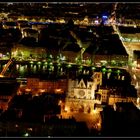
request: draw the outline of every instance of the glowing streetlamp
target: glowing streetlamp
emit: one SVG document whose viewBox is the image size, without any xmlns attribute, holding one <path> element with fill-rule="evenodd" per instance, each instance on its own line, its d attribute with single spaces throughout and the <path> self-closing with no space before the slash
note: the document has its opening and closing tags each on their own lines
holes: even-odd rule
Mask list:
<svg viewBox="0 0 140 140">
<path fill-rule="evenodd" d="M 23 136 L 25 137 L 29 137 L 30 136 L 29 133 L 26 132 Z"/>
<path fill-rule="evenodd" d="M 70 64 L 68 64 L 67 67 L 70 68 L 73 66 Z"/>
<path fill-rule="evenodd" d="M 107 70 L 105 69 L 107 68 L 102 68 L 102 70 L 101 70 L 104 75 Z"/>
</svg>

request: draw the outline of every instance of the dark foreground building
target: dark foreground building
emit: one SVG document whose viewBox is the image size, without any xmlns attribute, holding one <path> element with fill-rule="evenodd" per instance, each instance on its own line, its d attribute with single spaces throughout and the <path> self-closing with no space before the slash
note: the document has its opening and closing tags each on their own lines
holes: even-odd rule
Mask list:
<svg viewBox="0 0 140 140">
<path fill-rule="evenodd" d="M 114 109 L 108 106 L 109 107 L 104 108 L 103 112 L 102 113 L 102 135 L 104 136 L 123 137 L 127 137 L 129 136 L 136 137 L 140 136 L 139 132 L 140 118 L 140 110 L 132 103 L 128 103 L 123 102 L 119 103 L 116 103 Z M 115 108 L 115 112 L 114 110 Z"/>
<path fill-rule="evenodd" d="M 1 78 L 0 79 L 0 109 L 5 110 L 9 109 L 8 108 L 9 103 L 13 97 L 15 95 L 16 95 L 19 85 L 19 84 L 16 80 L 16 78 L 11 78 L 3 77 Z"/>
</svg>

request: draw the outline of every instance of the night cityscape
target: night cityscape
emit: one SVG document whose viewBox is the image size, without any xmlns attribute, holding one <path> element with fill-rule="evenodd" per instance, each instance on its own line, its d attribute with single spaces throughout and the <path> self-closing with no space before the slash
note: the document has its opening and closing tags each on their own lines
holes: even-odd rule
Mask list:
<svg viewBox="0 0 140 140">
<path fill-rule="evenodd" d="M 112 137 L 140 137 L 139 129 L 140 123 L 140 3 L 115 2 L 113 3 L 81 2 L 41 2 L 43 3 L 28 2 L 22 3 L 6 2 L 0 4 L 0 138 L 7 137 L 31 137 L 44 137 L 48 138 L 61 137 Z"/>
</svg>

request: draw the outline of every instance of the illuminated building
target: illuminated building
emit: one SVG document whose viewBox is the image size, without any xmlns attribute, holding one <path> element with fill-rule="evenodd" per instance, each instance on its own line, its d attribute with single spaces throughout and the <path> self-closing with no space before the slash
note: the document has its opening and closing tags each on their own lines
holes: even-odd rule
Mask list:
<svg viewBox="0 0 140 140">
<path fill-rule="evenodd" d="M 12 55 L 11 53 L 12 57 L 13 57 L 17 59 L 18 60 L 26 60 L 30 59 L 43 58 L 43 57 L 46 53 L 46 49 L 42 47 L 43 48 L 31 46 L 32 47 L 26 47 L 28 46 L 21 44 L 17 44 L 19 45 L 15 45 L 12 49 Z M 25 41 L 29 42 L 31 38 L 30 37 L 28 41 L 28 39 Z M 32 43 L 32 45 L 34 44 L 36 43 Z"/>
<path fill-rule="evenodd" d="M 29 94 L 29 93 L 33 95 L 39 95 L 43 93 L 49 93 L 64 94 L 67 90 L 67 81 L 66 79 L 62 79 L 53 81 L 49 80 L 50 81 L 45 80 L 41 80 L 38 78 L 27 78 L 27 84 L 24 86 L 20 87 L 19 92 L 25 93 Z"/>
<path fill-rule="evenodd" d="M 90 81 L 86 80 L 86 83 L 84 79 L 81 79 L 79 83 L 78 80 L 69 80 L 68 87 L 68 94 L 66 98 L 65 108 L 64 112 L 65 111 L 69 113 L 70 112 L 77 112 L 88 113 L 92 113 L 93 108 L 94 110 L 94 105 L 96 102 L 100 104 L 101 103 L 100 101 L 96 101 L 95 96 L 95 90 L 97 90 L 97 85 L 101 84 L 102 82 L 102 74 L 99 72 L 95 72 L 93 76 L 94 81 Z"/>
<path fill-rule="evenodd" d="M 137 98 L 136 96 L 132 97 L 129 96 L 125 97 L 124 97 L 117 95 L 113 96 L 115 95 L 110 95 L 108 104 L 110 105 L 114 105 L 115 103 L 122 102 L 132 102 L 136 104 Z"/>
<path fill-rule="evenodd" d="M 109 85 L 104 87 L 105 86 L 101 86 L 99 90 L 101 94 L 101 102 L 109 105 L 112 106 L 116 103 L 123 102 L 134 102 L 132 103 L 137 104 L 137 92 L 134 86 L 127 83 L 128 84 L 124 83 L 128 86 L 124 86 L 123 83 L 124 80 L 122 76 L 122 79 L 118 79 L 119 82 L 123 84 L 122 85 L 118 85 L 116 84 L 115 86 L 109 87 Z"/>
<path fill-rule="evenodd" d="M 21 33 L 22 31 L 22 38 L 27 37 L 32 37 L 36 38 L 36 41 L 38 41 L 38 31 L 34 29 L 29 28 L 26 28 L 22 29 Z"/>
</svg>

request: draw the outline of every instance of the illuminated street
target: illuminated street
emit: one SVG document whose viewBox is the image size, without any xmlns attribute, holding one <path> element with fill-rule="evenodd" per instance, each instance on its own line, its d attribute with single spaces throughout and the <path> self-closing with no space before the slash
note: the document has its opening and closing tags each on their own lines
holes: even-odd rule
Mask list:
<svg viewBox="0 0 140 140">
<path fill-rule="evenodd" d="M 102 129 L 101 128 L 101 117 L 99 113 L 99 112 L 96 111 L 91 114 L 79 113 L 66 113 L 64 112 L 61 114 L 63 118 L 69 118 L 74 117 L 78 122 L 83 121 L 87 123 L 89 129 L 94 128 L 98 130 Z"/>
</svg>

